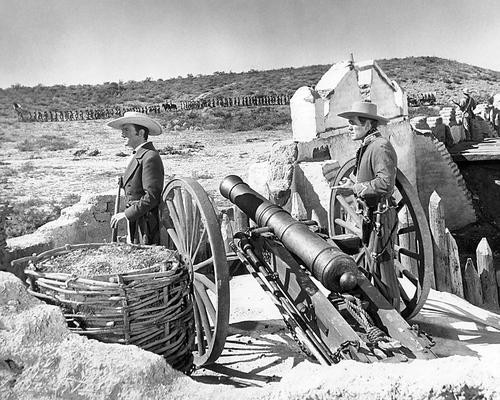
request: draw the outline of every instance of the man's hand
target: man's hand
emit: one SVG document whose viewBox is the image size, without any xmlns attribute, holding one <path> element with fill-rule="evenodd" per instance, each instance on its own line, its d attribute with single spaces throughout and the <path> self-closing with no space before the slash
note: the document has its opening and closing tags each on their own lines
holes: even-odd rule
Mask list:
<svg viewBox="0 0 500 400">
<path fill-rule="evenodd" d="M 351 179 L 347 178 L 345 178 L 340 181 L 340 185 L 336 186 L 333 186 L 332 189 L 335 189 L 337 194 L 339 194 L 343 196 L 348 196 L 354 194 L 353 189 L 354 183 Z"/>
<path fill-rule="evenodd" d="M 114 214 L 111 218 L 110 224 L 111 228 L 115 228 L 118 226 L 118 222 L 124 219 L 126 219 L 125 213 L 123 212 L 119 212 L 121 213 Z"/>
</svg>

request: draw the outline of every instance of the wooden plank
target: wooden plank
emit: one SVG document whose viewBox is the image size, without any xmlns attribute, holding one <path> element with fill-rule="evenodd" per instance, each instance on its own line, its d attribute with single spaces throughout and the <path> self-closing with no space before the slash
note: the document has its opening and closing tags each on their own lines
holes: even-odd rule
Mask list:
<svg viewBox="0 0 500 400">
<path fill-rule="evenodd" d="M 419 359 L 433 359 L 437 356 L 430 350 L 431 344 L 426 338 L 418 336 L 416 332 L 412 329 L 406 320 L 398 313 L 372 284 L 371 284 L 363 273 L 358 272 L 358 285 L 361 291 L 368 297 L 377 313 L 388 334 L 394 339 L 399 341 L 402 345 L 406 347 Z"/>
<path fill-rule="evenodd" d="M 448 251 L 445 230 L 445 226 L 444 211 L 441 202 L 440 196 L 435 191 L 430 195 L 429 206 L 429 224 L 433 239 L 434 255 L 434 268 L 436 287 L 437 290 L 452 293 L 450 271 L 448 261 Z"/>
<path fill-rule="evenodd" d="M 482 238 L 476 250 L 477 268 L 481 284 L 483 303 L 488 306 L 498 307 L 499 303 L 495 269 L 493 265 L 493 257 L 491 249 L 486 238 Z"/>
<path fill-rule="evenodd" d="M 232 251 L 231 246 L 230 248 L 230 243 L 233 239 L 233 233 L 231 225 L 231 221 L 226 213 L 225 212 L 222 216 L 221 227 L 221 233 L 223 241 L 226 254 Z"/>
<path fill-rule="evenodd" d="M 464 277 L 464 295 L 466 300 L 475 305 L 480 306 L 483 304 L 482 296 L 482 292 L 480 280 L 478 273 L 474 266 L 472 259 L 468 258 L 465 266 Z"/>
<path fill-rule="evenodd" d="M 446 227 L 446 235 L 448 247 L 448 258 L 450 270 L 451 281 L 451 285 L 452 293 L 464 299 L 464 294 L 462 276 L 458 248 L 457 244 L 454 238 Z"/>
<path fill-rule="evenodd" d="M 248 217 L 240 208 L 235 205 L 234 205 L 233 209 L 234 219 L 234 232 L 244 232 L 248 229 L 249 225 L 249 221 Z"/>
</svg>

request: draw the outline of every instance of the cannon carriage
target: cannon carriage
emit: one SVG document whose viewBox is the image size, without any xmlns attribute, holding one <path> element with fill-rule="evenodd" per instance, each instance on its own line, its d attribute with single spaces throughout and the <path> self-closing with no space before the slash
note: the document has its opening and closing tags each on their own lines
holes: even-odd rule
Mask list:
<svg viewBox="0 0 500 400">
<path fill-rule="evenodd" d="M 253 221 L 253 226 L 242 232 L 235 232 L 229 253 L 225 248 L 220 229 L 220 221 L 211 200 L 199 183 L 192 179 L 174 179 L 167 184 L 163 192 L 161 212 L 162 232 L 162 244 L 179 251 L 190 271 L 196 332 L 194 353 L 195 365 L 200 366 L 214 363 L 223 351 L 228 330 L 230 297 L 229 288 L 230 272 L 228 266 L 235 260 L 239 260 L 266 291 L 283 316 L 284 321 L 303 350 L 322 364 L 331 365 L 343 359 L 371 362 L 386 360 L 397 361 L 419 358 L 427 359 L 436 357 L 431 351 L 432 341 L 405 321 L 418 313 L 426 299 L 431 285 L 432 242 L 425 215 L 414 190 L 402 173 L 398 172 L 395 197 L 398 220 L 393 228 L 396 232 L 394 273 L 397 278 L 401 307 L 395 309 L 375 266 L 377 262 L 361 239 L 360 216 L 353 207 L 353 198 L 343 197 L 332 191 L 329 216 L 329 233 L 322 233 L 314 221 L 297 221 L 286 211 L 264 198 L 236 176 L 225 177 L 220 186 L 221 194 L 232 202 Z M 351 172 L 353 165 L 352 161 L 345 164 L 336 177 L 336 182 Z"/>
</svg>

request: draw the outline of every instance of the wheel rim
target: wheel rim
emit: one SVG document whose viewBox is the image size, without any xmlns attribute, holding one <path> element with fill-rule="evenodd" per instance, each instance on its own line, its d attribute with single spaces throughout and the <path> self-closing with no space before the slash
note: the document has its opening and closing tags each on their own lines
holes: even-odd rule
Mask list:
<svg viewBox="0 0 500 400">
<path fill-rule="evenodd" d="M 162 197 L 161 218 L 162 226 L 168 235 L 162 235 L 162 244 L 176 249 L 189 268 L 192 285 L 192 297 L 196 332 L 194 348 L 194 362 L 196 366 L 200 366 L 212 363 L 219 357 L 224 347 L 227 334 L 229 317 L 229 277 L 225 251 L 219 224 L 215 210 L 207 194 L 197 181 L 187 178 L 171 180 L 163 191 Z"/>
<path fill-rule="evenodd" d="M 433 251 L 431 235 L 427 220 L 416 191 L 402 172 L 397 171 L 394 197 L 397 205 L 398 217 L 397 237 L 395 248 L 395 266 L 399 281 L 401 296 L 400 314 L 407 319 L 414 317 L 421 309 L 427 298 L 431 285 L 433 270 Z M 332 191 L 328 216 L 330 232 L 336 234 L 350 233 L 361 237 L 361 217 L 356 215 L 354 204 L 354 196 L 341 196 Z M 351 159 L 341 168 L 336 176 L 334 184 L 338 185 L 341 179 L 350 175 L 355 167 L 355 159 Z M 364 246 L 355 257 L 358 266 L 367 269 L 366 249 Z M 374 281 L 375 286 L 379 286 L 376 277 Z"/>
</svg>

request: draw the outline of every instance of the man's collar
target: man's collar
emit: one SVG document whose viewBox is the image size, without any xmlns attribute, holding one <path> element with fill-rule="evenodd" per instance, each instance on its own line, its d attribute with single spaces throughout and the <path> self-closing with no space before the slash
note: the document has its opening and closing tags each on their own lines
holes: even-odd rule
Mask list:
<svg viewBox="0 0 500 400">
<path fill-rule="evenodd" d="M 133 150 L 132 154 L 136 154 L 137 152 L 140 148 L 145 146 L 147 144 L 152 142 L 149 141 L 145 141 L 147 142 L 144 142 L 139 145 Z"/>
<path fill-rule="evenodd" d="M 369 131 L 367 135 L 365 136 L 363 140 L 362 145 L 367 145 L 377 138 L 381 136 L 380 132 L 376 130 L 372 131 Z"/>
</svg>

